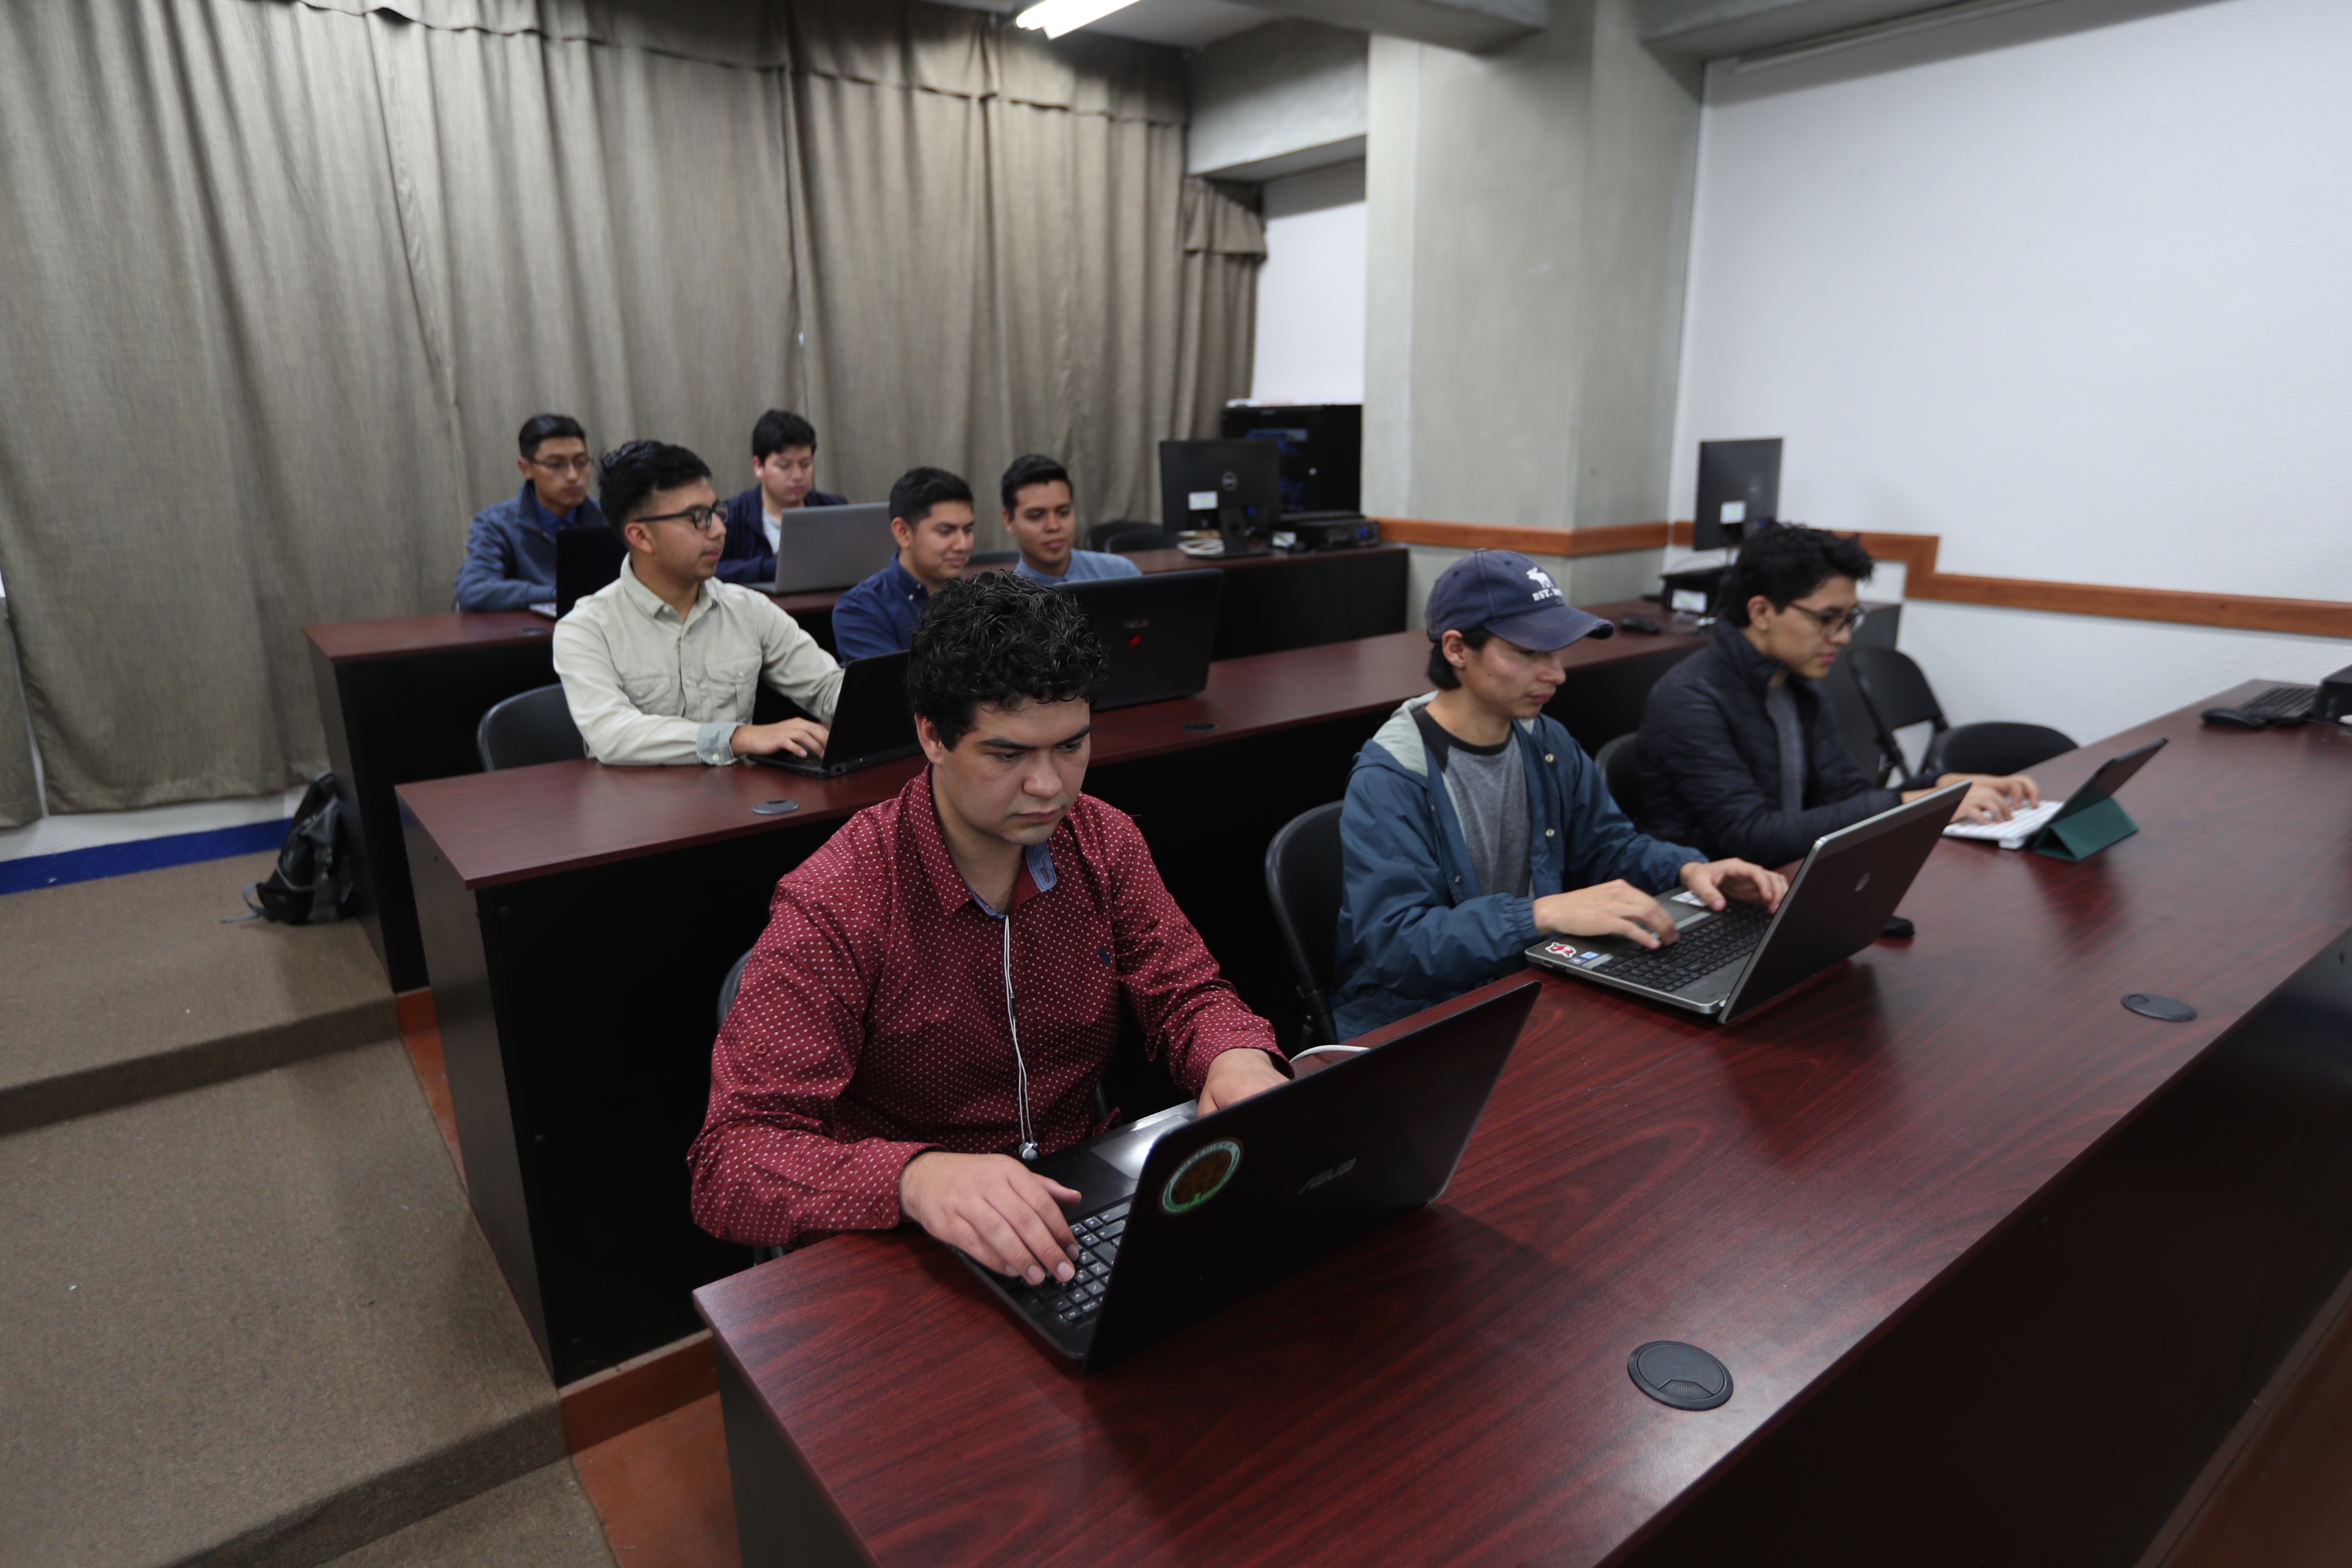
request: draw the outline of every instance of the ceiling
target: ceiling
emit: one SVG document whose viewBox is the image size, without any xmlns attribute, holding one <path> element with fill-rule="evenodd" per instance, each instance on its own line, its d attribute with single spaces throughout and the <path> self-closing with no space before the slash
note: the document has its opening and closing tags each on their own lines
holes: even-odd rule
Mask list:
<svg viewBox="0 0 2352 1568">
<path fill-rule="evenodd" d="M 1181 48 L 1196 48 L 1278 19 L 1271 13 L 1222 0 L 1138 0 L 1133 4 L 1087 26 L 1083 31 Z M 1033 0 L 943 0 L 948 4 L 1003 13 L 1014 13 L 1025 8 Z"/>
</svg>

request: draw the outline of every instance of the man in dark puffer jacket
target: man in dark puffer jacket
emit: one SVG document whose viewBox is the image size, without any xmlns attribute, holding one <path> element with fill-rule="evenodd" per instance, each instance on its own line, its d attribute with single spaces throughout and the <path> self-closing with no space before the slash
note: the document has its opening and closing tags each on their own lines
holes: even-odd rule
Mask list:
<svg viewBox="0 0 2352 1568">
<path fill-rule="evenodd" d="M 1801 858 L 1814 840 L 1940 786 L 1966 780 L 1971 784 L 1955 815 L 1955 821 L 2000 821 L 2041 798 L 2031 777 L 1955 774 L 1907 780 L 1897 789 L 1875 788 L 1855 765 L 1814 683 L 1827 674 L 1863 617 L 1858 585 L 1871 575 L 1874 563 L 1857 542 L 1810 527 L 1772 527 L 1749 542 L 1724 582 L 1723 605 L 1711 645 L 1662 677 L 1648 697 L 1637 749 L 1641 813 L 1651 834 L 1771 868 Z"/>
</svg>

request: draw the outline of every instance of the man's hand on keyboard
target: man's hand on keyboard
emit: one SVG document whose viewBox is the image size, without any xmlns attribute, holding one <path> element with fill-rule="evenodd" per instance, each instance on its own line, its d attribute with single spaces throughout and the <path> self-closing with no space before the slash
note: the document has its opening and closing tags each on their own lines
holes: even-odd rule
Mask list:
<svg viewBox="0 0 2352 1568">
<path fill-rule="evenodd" d="M 1677 938 L 1674 921 L 1652 896 L 1621 879 L 1604 884 L 1535 899 L 1532 912 L 1538 931 L 1547 935 L 1622 936 L 1653 950 Z"/>
<path fill-rule="evenodd" d="M 1937 789 L 1965 782 L 1970 785 L 1951 819 L 1958 824 L 1987 824 L 2009 821 L 2015 812 L 2041 804 L 2041 793 L 2032 777 L 2022 774 L 2000 776 L 1978 774 L 1945 773 L 1937 779 Z M 1929 791 L 1906 791 L 1903 797 L 1906 804 Z"/>
<path fill-rule="evenodd" d="M 1709 910 L 1719 912 L 1727 907 L 1727 897 L 1760 904 L 1769 911 L 1776 911 L 1788 885 L 1786 878 L 1739 858 L 1727 858 L 1704 863 L 1687 863 L 1681 868 L 1680 881 Z"/>
<path fill-rule="evenodd" d="M 1009 1155 L 965 1154 L 932 1150 L 918 1154 L 902 1171 L 899 1199 L 902 1213 L 937 1238 L 961 1249 L 988 1268 L 1025 1279 L 1034 1287 L 1048 1277 L 1067 1282 L 1076 1245 L 1059 1205 L 1078 1202 L 1081 1194 L 1037 1174 Z"/>
</svg>

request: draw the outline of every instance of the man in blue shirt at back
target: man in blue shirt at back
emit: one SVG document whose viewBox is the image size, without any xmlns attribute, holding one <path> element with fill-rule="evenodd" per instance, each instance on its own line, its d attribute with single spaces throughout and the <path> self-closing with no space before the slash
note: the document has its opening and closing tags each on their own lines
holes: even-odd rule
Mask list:
<svg viewBox="0 0 2352 1568">
<path fill-rule="evenodd" d="M 937 468 L 919 467 L 899 477 L 891 489 L 892 531 L 898 552 L 883 569 L 843 593 L 833 609 L 833 632 L 837 657 L 843 662 L 910 648 L 915 627 L 931 594 L 961 576 L 971 552 L 975 519 L 971 488 L 960 477 Z"/>
<path fill-rule="evenodd" d="M 1543 935 L 1622 936 L 1652 949 L 1676 939 L 1675 924 L 1653 896 L 1680 887 L 1713 910 L 1731 896 L 1777 908 L 1786 879 L 1740 858 L 1709 860 L 1697 850 L 1641 835 L 1610 797 L 1599 770 L 1545 707 L 1564 679 L 1560 651 L 1582 637 L 1612 633 L 1612 624 L 1568 605 L 1549 575 L 1516 552 L 1477 552 L 1448 566 L 1431 589 L 1424 612 L 1435 693 L 1406 701 L 1358 753 L 1340 819 L 1344 889 L 1332 979 L 1334 1025 L 1344 1040 L 1518 970 L 1524 950 Z"/>
<path fill-rule="evenodd" d="M 1074 489 L 1066 469 L 1052 458 L 1034 453 L 1016 459 L 1003 475 L 1001 485 L 1003 522 L 1021 555 L 1014 569 L 1021 574 L 1046 584 L 1139 575 L 1139 567 L 1121 555 L 1079 549 L 1075 546 Z"/>
<path fill-rule="evenodd" d="M 812 425 L 797 413 L 772 408 L 756 422 L 751 440 L 754 484 L 729 500 L 727 517 L 727 535 L 718 572 L 719 580 L 762 589 L 774 583 L 783 519 L 789 511 L 802 508 L 847 505 L 845 498 L 814 489 L 813 483 L 816 436 Z"/>
<path fill-rule="evenodd" d="M 517 495 L 479 511 L 472 521 L 455 590 L 456 607 L 461 611 L 520 609 L 555 599 L 555 532 L 573 526 L 606 527 L 604 517 L 586 491 L 593 464 L 581 424 L 567 415 L 539 414 L 525 423 L 520 433 L 518 467 L 526 478 Z"/>
</svg>

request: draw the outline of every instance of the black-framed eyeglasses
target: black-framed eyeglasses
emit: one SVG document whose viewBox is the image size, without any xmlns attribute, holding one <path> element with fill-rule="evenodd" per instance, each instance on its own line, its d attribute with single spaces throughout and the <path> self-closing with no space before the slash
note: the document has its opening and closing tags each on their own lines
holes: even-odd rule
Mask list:
<svg viewBox="0 0 2352 1568">
<path fill-rule="evenodd" d="M 1857 630 L 1866 618 L 1867 608 L 1859 605 L 1847 608 L 1824 611 L 1812 608 L 1801 604 L 1791 603 L 1784 607 L 1801 612 L 1815 622 L 1824 637 L 1835 637 L 1842 631 L 1850 633 Z"/>
<path fill-rule="evenodd" d="M 650 524 L 668 521 L 684 521 L 697 531 L 707 531 L 714 522 L 723 524 L 727 516 L 724 504 L 706 504 L 694 506 L 675 513 L 653 515 L 642 515 L 631 521 Z"/>
</svg>

